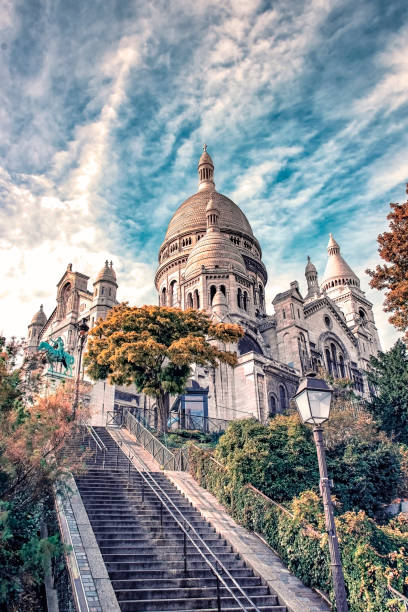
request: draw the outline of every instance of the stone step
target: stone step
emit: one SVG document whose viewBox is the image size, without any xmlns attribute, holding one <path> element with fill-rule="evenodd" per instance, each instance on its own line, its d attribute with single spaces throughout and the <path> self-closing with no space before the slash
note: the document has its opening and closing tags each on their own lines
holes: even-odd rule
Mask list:
<svg viewBox="0 0 408 612">
<path fill-rule="evenodd" d="M 148 612 L 169 612 L 175 610 L 192 610 L 195 612 L 198 610 L 217 610 L 217 598 L 178 598 L 170 599 L 168 598 L 164 600 L 154 600 L 150 599 L 137 601 L 130 599 L 131 600 L 120 599 L 120 605 L 122 612 L 135 612 L 139 611 Z M 253 603 L 260 609 L 266 612 L 285 612 L 285 607 L 279 606 L 273 602 L 265 601 L 264 597 L 259 598 L 255 597 Z M 221 597 L 221 610 L 225 612 L 226 607 L 232 610 L 242 610 L 242 607 L 231 597 Z M 246 602 L 245 610 L 249 612 L 251 608 L 250 604 Z M 243 604 L 245 600 L 241 600 Z"/>
<path fill-rule="evenodd" d="M 189 599 L 204 598 L 215 599 L 217 596 L 217 589 L 216 584 L 209 586 L 192 586 L 157 588 L 148 589 L 146 588 L 131 588 L 129 585 L 124 588 L 115 586 L 115 590 L 118 600 L 147 600 L 176 599 L 180 597 L 185 597 Z M 247 586 L 245 592 L 251 599 L 256 598 L 258 603 L 273 605 L 278 603 L 276 596 L 270 595 L 266 586 L 254 586 L 256 587 Z M 221 597 L 230 597 L 231 593 L 227 588 L 220 585 L 220 593 Z M 239 599 L 243 599 L 242 594 L 238 588 L 234 587 L 230 587 L 232 591 Z"/>
<path fill-rule="evenodd" d="M 185 612 L 213 612 L 217 610 L 217 584 L 211 569 L 216 563 L 216 558 L 222 564 L 263 612 L 284 612 L 285 608 L 277 605 L 277 599 L 231 547 L 201 515 L 187 499 L 160 473 L 153 472 L 154 484 L 147 471 L 146 476 L 153 490 L 132 465 L 129 479 L 123 468 L 128 469 L 129 463 L 108 432 L 102 428 L 97 431 L 108 447 L 105 457 L 105 469 L 101 469 L 103 458 L 102 453 L 96 453 L 89 461 L 89 468 L 87 472 L 76 478 L 79 490 L 120 605 L 122 612 L 170 612 L 179 610 Z M 226 577 L 228 588 L 219 586 L 223 612 L 242 610 L 228 589 L 238 596 L 240 592 L 231 579 Z M 190 533 L 193 543 L 187 537 L 187 573 L 184 577 L 184 535 L 177 522 L 186 520 L 192 527 Z M 162 506 L 161 496 L 171 511 Z M 245 599 L 245 610 L 252 610 Z M 197 549 L 193 542 L 203 550 L 204 556 Z M 206 550 L 207 545 L 216 557 Z"/>
<path fill-rule="evenodd" d="M 150 590 L 154 588 L 159 589 L 181 588 L 202 587 L 216 587 L 216 580 L 214 576 L 204 577 L 190 577 L 190 572 L 187 572 L 187 577 L 177 578 L 162 578 L 154 577 L 148 578 L 147 576 L 143 578 L 137 579 L 117 578 L 119 579 L 112 578 L 112 584 L 115 589 L 125 589 L 140 590 L 145 588 Z M 251 588 L 260 587 L 264 588 L 259 577 L 253 576 L 247 577 L 240 577 L 239 582 L 240 586 L 251 587 Z M 225 582 L 233 588 L 235 588 L 231 579 L 224 577 Z"/>
</svg>

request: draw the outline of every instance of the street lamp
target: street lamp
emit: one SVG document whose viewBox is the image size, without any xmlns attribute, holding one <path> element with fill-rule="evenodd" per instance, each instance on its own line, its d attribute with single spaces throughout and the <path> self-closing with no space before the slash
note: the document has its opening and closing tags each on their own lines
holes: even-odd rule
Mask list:
<svg viewBox="0 0 408 612">
<path fill-rule="evenodd" d="M 89 328 L 87 324 L 87 319 L 83 318 L 81 322 L 77 327 L 79 334 L 78 360 L 77 373 L 75 383 L 75 392 L 73 406 L 73 421 L 76 417 L 76 411 L 78 406 L 80 377 L 81 367 L 82 354 L 87 335 Z"/>
<path fill-rule="evenodd" d="M 348 608 L 346 592 L 339 548 L 334 518 L 333 507 L 330 492 L 330 482 L 328 478 L 323 436 L 322 424 L 329 418 L 332 395 L 332 392 L 324 380 L 309 376 L 302 379 L 295 395 L 294 400 L 301 418 L 304 423 L 313 425 L 313 433 L 316 446 L 320 475 L 320 488 L 323 500 L 326 528 L 328 535 L 329 548 L 331 561 L 331 570 L 335 595 L 337 612 L 348 612 Z"/>
</svg>

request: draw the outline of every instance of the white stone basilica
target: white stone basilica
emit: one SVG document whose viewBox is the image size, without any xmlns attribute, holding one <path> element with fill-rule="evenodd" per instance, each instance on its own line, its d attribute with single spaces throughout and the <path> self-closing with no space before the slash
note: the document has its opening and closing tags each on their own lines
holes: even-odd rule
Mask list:
<svg viewBox="0 0 408 612">
<path fill-rule="evenodd" d="M 309 258 L 305 272 L 308 290 L 307 295 L 302 298 L 297 280 L 273 299 L 275 314 L 267 314 L 265 302 L 266 269 L 262 261 L 262 251 L 247 219 L 238 206 L 215 189 L 213 162 L 205 147 L 198 164 L 199 191 L 181 204 L 170 221 L 159 255 L 159 264 L 155 278 L 160 304 L 185 308 L 203 308 L 218 321 L 238 323 L 245 329 L 245 335 L 238 344 L 238 364 L 234 367 L 222 365 L 214 371 L 198 369 L 195 374 L 195 387 L 208 388 L 208 415 L 229 420 L 249 412 L 263 421 L 269 416 L 285 410 L 297 387 L 299 376 L 321 365 L 336 377 L 350 377 L 358 394 L 369 395 L 365 374 L 370 356 L 377 353 L 380 347 L 371 304 L 364 295 L 358 278 L 341 256 L 339 246 L 331 234 L 328 246 L 328 260 L 323 279 L 319 285 L 317 271 Z"/>
<path fill-rule="evenodd" d="M 171 400 L 172 410 L 230 420 L 252 414 L 262 421 L 288 407 L 290 398 L 294 395 L 300 375 L 323 365 L 334 377 L 347 377 L 353 380 L 355 389 L 361 396 L 370 394 L 365 374 L 371 354 L 375 355 L 380 347 L 371 304 L 360 287 L 360 281 L 342 257 L 339 246 L 331 234 L 327 249 L 328 259 L 323 279 L 319 284 L 317 270 L 308 257 L 305 273 L 308 291 L 305 297 L 301 295 L 297 281 L 292 282 L 287 290 L 276 295 L 273 301 L 274 314 L 267 314 L 265 302 L 266 269 L 262 261 L 262 251 L 246 217 L 237 205 L 215 189 L 213 162 L 205 147 L 198 164 L 199 191 L 181 204 L 170 221 L 159 254 L 159 265 L 154 279 L 161 305 L 204 309 L 218 321 L 239 323 L 246 333 L 237 346 L 238 362 L 234 367 L 223 364 L 216 368 L 195 368 L 185 396 Z M 41 308 L 29 325 L 27 353 L 36 351 L 40 341 L 48 338 L 63 337 L 66 349 L 75 356 L 78 341 L 77 324 L 85 316 L 92 325 L 116 303 L 117 280 L 112 265 L 107 262 L 93 284 L 93 293 L 87 289 L 88 276 L 74 271 L 70 265 L 57 286 L 57 306 L 48 320 Z M 93 394 L 94 412 L 102 400 L 104 413 L 99 415 L 98 422 L 103 422 L 107 411 L 122 404 L 140 405 L 145 400 L 132 389 L 114 388 L 105 383 L 97 383 Z"/>
</svg>

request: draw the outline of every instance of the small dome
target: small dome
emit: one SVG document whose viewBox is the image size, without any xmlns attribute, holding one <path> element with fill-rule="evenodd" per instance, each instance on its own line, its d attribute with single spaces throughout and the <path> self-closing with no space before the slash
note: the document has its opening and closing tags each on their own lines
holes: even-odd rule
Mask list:
<svg viewBox="0 0 408 612">
<path fill-rule="evenodd" d="M 184 275 L 186 279 L 201 271 L 202 267 L 209 268 L 228 268 L 231 266 L 236 271 L 244 275 L 247 274 L 244 260 L 239 252 L 226 235 L 221 232 L 210 232 L 205 233 L 202 239 L 198 241 L 191 251 L 186 264 Z"/>
<path fill-rule="evenodd" d="M 305 274 L 310 273 L 310 272 L 317 273 L 316 266 L 315 268 L 314 264 L 311 262 L 310 257 L 309 255 L 307 258 L 307 264 L 305 270 Z"/>
<path fill-rule="evenodd" d="M 44 326 L 47 321 L 47 318 L 43 310 L 43 306 L 41 303 L 40 309 L 33 317 L 31 323 L 32 324 L 36 325 L 40 325 Z"/>
<path fill-rule="evenodd" d="M 340 247 L 331 234 L 327 248 L 329 256 L 321 285 L 322 291 L 340 285 L 349 285 L 360 286 L 360 280 L 340 254 Z"/>
<path fill-rule="evenodd" d="M 114 270 L 112 260 L 109 265 L 109 263 L 107 259 L 104 266 L 101 270 L 97 276 L 94 284 L 97 282 L 103 281 L 107 281 L 116 283 L 116 275 Z"/>
<path fill-rule="evenodd" d="M 212 301 L 212 307 L 227 306 L 227 301 L 226 297 L 223 292 L 219 289 L 218 289 L 215 294 Z"/>
</svg>

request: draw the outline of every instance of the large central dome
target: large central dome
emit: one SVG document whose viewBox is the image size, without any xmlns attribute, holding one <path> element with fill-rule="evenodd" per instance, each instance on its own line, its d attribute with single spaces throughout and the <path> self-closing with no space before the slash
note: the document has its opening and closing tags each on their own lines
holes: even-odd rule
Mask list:
<svg viewBox="0 0 408 612">
<path fill-rule="evenodd" d="M 253 237 L 253 233 L 249 223 L 245 215 L 235 203 L 227 197 L 215 191 L 205 189 L 196 193 L 181 204 L 171 219 L 166 233 L 165 240 L 168 240 L 175 236 L 191 231 L 195 231 L 199 229 L 205 231 L 206 227 L 206 206 L 210 198 L 214 201 L 220 212 L 220 222 L 221 230 L 228 232 L 230 230 Z"/>
<path fill-rule="evenodd" d="M 206 207 L 210 199 L 219 212 L 220 225 L 219 229 L 224 238 L 229 241 L 229 251 L 236 251 L 240 264 L 244 263 L 247 271 L 259 276 L 265 285 L 267 277 L 266 270 L 261 260 L 262 254 L 260 246 L 244 213 L 231 199 L 218 192 L 215 187 L 214 176 L 214 164 L 204 144 L 204 150 L 198 163 L 198 174 L 199 180 L 198 191 L 183 202 L 178 208 L 169 222 L 164 240 L 160 248 L 158 259 L 159 265 L 156 272 L 155 283 L 157 288 L 162 287 L 164 278 L 168 279 L 177 268 L 180 277 L 177 282 L 180 283 L 182 274 L 191 251 L 203 239 L 207 229 Z"/>
</svg>

